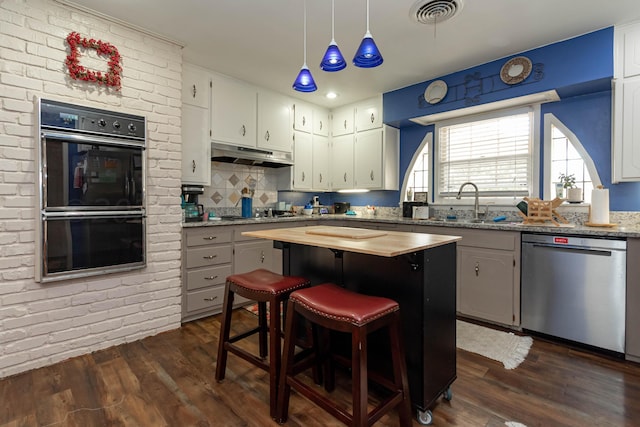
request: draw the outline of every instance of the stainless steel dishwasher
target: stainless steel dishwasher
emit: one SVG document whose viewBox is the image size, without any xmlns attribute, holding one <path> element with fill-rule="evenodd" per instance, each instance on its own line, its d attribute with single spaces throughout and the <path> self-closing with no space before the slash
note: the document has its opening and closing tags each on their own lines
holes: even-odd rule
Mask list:
<svg viewBox="0 0 640 427">
<path fill-rule="evenodd" d="M 626 240 L 618 240 L 537 234 L 522 234 L 522 285 L 521 308 L 522 328 L 624 354 L 625 344 L 626 245 Z"/>
</svg>

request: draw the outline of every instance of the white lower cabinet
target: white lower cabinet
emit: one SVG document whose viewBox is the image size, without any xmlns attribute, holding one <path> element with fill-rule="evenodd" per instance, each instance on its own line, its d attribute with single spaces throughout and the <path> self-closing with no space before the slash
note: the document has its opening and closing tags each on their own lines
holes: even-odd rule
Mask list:
<svg viewBox="0 0 640 427">
<path fill-rule="evenodd" d="M 457 242 L 457 312 L 461 315 L 508 326 L 520 326 L 520 232 L 427 226 L 414 226 L 413 232 L 462 236 L 462 240 Z"/>
</svg>

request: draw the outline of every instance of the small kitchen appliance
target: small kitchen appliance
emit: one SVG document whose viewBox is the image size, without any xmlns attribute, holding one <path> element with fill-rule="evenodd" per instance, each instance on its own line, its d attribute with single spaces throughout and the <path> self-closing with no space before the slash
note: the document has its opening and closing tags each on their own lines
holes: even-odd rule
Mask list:
<svg viewBox="0 0 640 427">
<path fill-rule="evenodd" d="M 413 209 L 414 207 L 427 206 L 427 202 L 420 202 L 411 201 L 407 202 L 403 202 L 402 207 L 402 211 L 403 217 L 408 218 L 413 218 Z"/>
<path fill-rule="evenodd" d="M 182 184 L 182 195 L 185 202 L 184 208 L 185 210 L 185 222 L 192 222 L 203 221 L 204 217 L 204 209 L 203 205 L 198 203 L 198 196 L 204 194 L 204 186 Z"/>
<path fill-rule="evenodd" d="M 429 217 L 429 207 L 427 206 L 414 206 L 413 209 L 412 218 L 415 219 L 428 219 Z"/>
<path fill-rule="evenodd" d="M 350 203 L 346 202 L 335 202 L 334 205 L 334 213 L 337 214 L 343 214 L 347 212 L 350 208 Z"/>
</svg>

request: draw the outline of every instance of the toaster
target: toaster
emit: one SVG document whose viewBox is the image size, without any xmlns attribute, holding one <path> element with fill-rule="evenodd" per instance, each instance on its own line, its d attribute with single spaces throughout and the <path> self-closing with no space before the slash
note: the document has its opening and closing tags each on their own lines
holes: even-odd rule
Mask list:
<svg viewBox="0 0 640 427">
<path fill-rule="evenodd" d="M 429 217 L 429 207 L 427 206 L 414 206 L 413 209 L 413 213 L 412 218 L 415 219 L 428 219 Z"/>
</svg>

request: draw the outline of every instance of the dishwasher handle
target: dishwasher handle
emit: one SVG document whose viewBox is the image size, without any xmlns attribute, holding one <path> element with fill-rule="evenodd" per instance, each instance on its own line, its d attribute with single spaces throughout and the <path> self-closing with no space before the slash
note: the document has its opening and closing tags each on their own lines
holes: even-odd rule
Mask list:
<svg viewBox="0 0 640 427">
<path fill-rule="evenodd" d="M 604 250 L 588 248 L 572 246 L 563 246 L 553 245 L 539 244 L 527 244 L 533 247 L 546 248 L 563 252 L 569 252 L 593 255 L 604 256 L 612 256 L 612 251 L 608 250 Z"/>
</svg>

